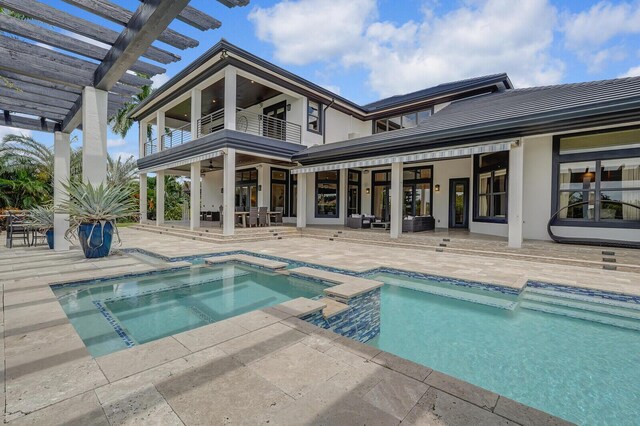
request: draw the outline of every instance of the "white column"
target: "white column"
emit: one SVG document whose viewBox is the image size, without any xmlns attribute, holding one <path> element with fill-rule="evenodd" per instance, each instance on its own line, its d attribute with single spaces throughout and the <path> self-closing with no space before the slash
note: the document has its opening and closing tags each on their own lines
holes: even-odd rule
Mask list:
<svg viewBox="0 0 640 426">
<path fill-rule="evenodd" d="M 258 206 L 267 206 L 270 210 L 270 202 L 271 204 L 270 195 L 271 169 L 269 164 L 264 163 L 257 166 L 258 174 L 258 183 L 260 190 L 258 191 L 257 198 Z"/>
<path fill-rule="evenodd" d="M 190 215 L 190 230 L 197 230 L 200 226 L 201 199 L 200 182 L 200 161 L 191 163 L 191 185 L 190 202 L 191 206 Z"/>
<path fill-rule="evenodd" d="M 347 207 L 348 199 L 348 169 L 340 169 L 339 172 L 339 206 L 341 207 L 339 213 L 339 217 L 344 225 L 346 225 L 346 219 L 348 215 L 348 205 Z"/>
<path fill-rule="evenodd" d="M 54 206 L 57 206 L 64 201 L 68 200 L 68 194 L 62 183 L 66 183 L 70 176 L 70 133 L 55 132 L 54 137 Z M 64 237 L 69 225 L 69 215 L 65 213 L 56 213 L 54 215 L 54 251 L 65 251 L 69 249 L 69 243 Z"/>
<path fill-rule="evenodd" d="M 297 215 L 296 220 L 297 224 L 297 228 L 306 228 L 307 212 L 307 174 L 302 173 L 298 174 L 297 183 Z"/>
<path fill-rule="evenodd" d="M 139 121 L 138 123 L 139 127 L 139 158 L 143 158 L 146 155 L 145 150 L 145 144 L 147 141 L 147 123 L 143 121 Z"/>
<path fill-rule="evenodd" d="M 224 129 L 235 130 L 236 128 L 236 95 L 237 79 L 236 68 L 229 66 L 227 66 L 224 71 L 225 86 L 224 99 Z"/>
<path fill-rule="evenodd" d="M 234 235 L 235 203 L 235 176 L 236 152 L 234 148 L 228 148 L 224 156 L 223 169 L 223 235 Z"/>
<path fill-rule="evenodd" d="M 191 91 L 191 140 L 194 140 L 198 138 L 198 121 L 202 115 L 202 93 L 200 89 L 194 88 Z"/>
<path fill-rule="evenodd" d="M 390 228 L 390 234 L 391 238 L 398 238 L 402 235 L 403 205 L 402 197 L 403 193 L 403 163 L 392 163 L 391 174 L 391 180 L 390 219 L 391 223 Z"/>
<path fill-rule="evenodd" d="M 508 201 L 508 246 L 514 248 L 521 248 L 523 240 L 523 210 L 524 158 L 524 141 L 522 140 L 512 144 L 509 154 Z"/>
<path fill-rule="evenodd" d="M 164 224 L 164 214 L 165 208 L 164 204 L 165 196 L 165 185 L 164 181 L 165 171 L 158 171 L 156 174 L 156 225 L 160 226 Z"/>
<path fill-rule="evenodd" d="M 140 223 L 147 223 L 147 205 L 148 201 L 147 180 L 147 173 L 139 173 L 139 207 L 140 217 L 139 219 Z"/>
<path fill-rule="evenodd" d="M 156 114 L 157 134 L 157 148 L 158 152 L 164 150 L 163 137 L 165 133 L 165 111 L 158 110 Z"/>
<path fill-rule="evenodd" d="M 85 87 L 82 92 L 82 117 L 83 135 L 82 166 L 83 180 L 94 185 L 98 185 L 102 183 L 106 183 L 107 165 L 107 108 L 108 92 L 90 87 Z"/>
</svg>

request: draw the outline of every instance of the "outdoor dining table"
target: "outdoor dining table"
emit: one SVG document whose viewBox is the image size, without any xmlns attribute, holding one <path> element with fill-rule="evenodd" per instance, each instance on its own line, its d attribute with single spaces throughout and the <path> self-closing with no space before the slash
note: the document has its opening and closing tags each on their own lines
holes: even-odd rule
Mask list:
<svg viewBox="0 0 640 426">
<path fill-rule="evenodd" d="M 248 211 L 238 211 L 234 212 L 235 216 L 241 220 L 241 223 L 242 227 L 247 227 L 246 220 L 249 213 Z M 268 211 L 267 213 L 268 223 L 269 227 L 271 224 L 271 217 L 274 216 L 280 215 L 283 213 L 276 211 Z"/>
</svg>

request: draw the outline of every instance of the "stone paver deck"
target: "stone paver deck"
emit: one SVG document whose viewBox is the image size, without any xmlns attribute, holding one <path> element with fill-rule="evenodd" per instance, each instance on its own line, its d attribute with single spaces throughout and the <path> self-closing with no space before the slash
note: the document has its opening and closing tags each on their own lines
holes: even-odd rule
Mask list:
<svg viewBox="0 0 640 426">
<path fill-rule="evenodd" d="M 0 249 L 0 283 L 3 297 L 1 358 L 4 362 L 2 395 L 6 421 L 17 424 L 385 424 L 564 424 L 561 420 L 498 395 L 398 357 L 316 327 L 294 316 L 327 303 L 319 300 L 315 305 L 299 300 L 285 308 L 266 308 L 95 359 L 91 357 L 50 289 L 52 283 L 150 271 L 163 267 L 177 267 L 181 263 L 150 262 L 139 256 L 121 254 L 98 260 L 85 260 L 78 251 L 56 253 L 42 248 L 18 249 Z M 168 257 L 225 252 L 239 249 L 357 271 L 384 266 L 514 286 L 532 279 L 639 294 L 637 274 L 516 261 L 389 248 L 379 256 L 371 256 L 363 245 L 303 239 L 265 241 L 235 246 L 213 244 L 125 229 L 121 230 L 125 246 L 142 248 Z"/>
</svg>

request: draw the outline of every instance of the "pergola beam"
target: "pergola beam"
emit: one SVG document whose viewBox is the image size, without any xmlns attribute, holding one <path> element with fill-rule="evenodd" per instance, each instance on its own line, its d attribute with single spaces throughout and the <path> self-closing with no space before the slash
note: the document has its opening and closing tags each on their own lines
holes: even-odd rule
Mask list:
<svg viewBox="0 0 640 426">
<path fill-rule="evenodd" d="M 60 131 L 60 124 L 40 118 L 32 118 L 13 115 L 8 111 L 5 110 L 0 119 L 1 120 L 0 124 L 5 126 L 16 127 L 21 129 L 37 131 L 50 132 Z"/>
<path fill-rule="evenodd" d="M 202 31 L 219 28 L 221 25 L 220 21 L 190 6 L 186 6 L 180 14 L 177 19 L 189 25 Z"/>
<path fill-rule="evenodd" d="M 68 3 L 108 20 L 126 27 L 133 15 L 132 12 L 108 0 L 62 0 Z M 166 28 L 156 39 L 179 49 L 185 49 L 199 46 L 198 40 L 185 36 L 170 29 Z"/>
<path fill-rule="evenodd" d="M 119 37 L 119 33 L 74 16 L 53 7 L 34 0 L 0 0 L 0 6 L 51 25 L 92 39 L 106 44 L 113 45 Z M 166 64 L 180 60 L 179 56 L 165 50 L 149 45 L 148 49 L 140 55 L 155 61 Z"/>
<path fill-rule="evenodd" d="M 54 47 L 62 49 L 93 59 L 101 61 L 107 54 L 108 50 L 95 45 L 28 22 L 4 14 L 0 14 L 0 30 L 41 43 Z M 164 68 L 138 60 L 132 66 L 130 70 L 151 76 L 167 72 Z"/>
<path fill-rule="evenodd" d="M 138 58 L 151 44 L 158 36 L 188 4 L 189 0 L 149 0 L 138 7 L 128 25 L 118 38 L 95 72 L 93 86 L 102 90 L 109 90 L 113 86 Z"/>
<path fill-rule="evenodd" d="M 52 107 L 69 108 L 73 105 L 74 100 L 62 99 L 59 97 L 53 97 L 49 95 L 44 91 L 40 91 L 40 93 L 35 93 L 3 87 L 0 87 L 0 99 L 10 99 L 14 101 L 22 101 L 28 103 L 40 104 L 52 106 Z"/>
<path fill-rule="evenodd" d="M 41 87 L 44 90 L 54 90 L 54 91 L 67 93 L 71 96 L 81 94 L 81 89 L 75 86 L 60 84 L 20 74 L 5 70 L 0 70 L 0 77 L 4 77 L 7 81 L 6 84 L 0 79 L 0 85 L 10 88 L 15 87 L 20 88 L 22 84 Z M 74 101 L 75 97 L 73 97 Z"/>
<path fill-rule="evenodd" d="M 40 104 L 34 104 L 30 103 L 26 104 L 23 102 L 3 97 L 0 100 L 0 109 L 18 113 L 44 117 L 56 120 L 63 120 L 66 114 L 66 109 L 58 108 Z"/>
</svg>

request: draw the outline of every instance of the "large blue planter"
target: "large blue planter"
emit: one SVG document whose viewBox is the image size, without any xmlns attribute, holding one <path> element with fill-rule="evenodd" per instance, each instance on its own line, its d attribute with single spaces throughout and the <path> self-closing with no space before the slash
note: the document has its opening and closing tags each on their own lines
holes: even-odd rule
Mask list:
<svg viewBox="0 0 640 426">
<path fill-rule="evenodd" d="M 86 258 L 98 258 L 107 256 L 109 253 L 112 241 L 113 231 L 113 226 L 111 222 L 106 222 L 103 229 L 102 223 L 85 223 L 80 225 L 78 231 L 78 237 Z"/>
<path fill-rule="evenodd" d="M 45 233 L 48 245 L 50 249 L 54 249 L 54 233 L 53 229 L 49 229 Z"/>
</svg>

